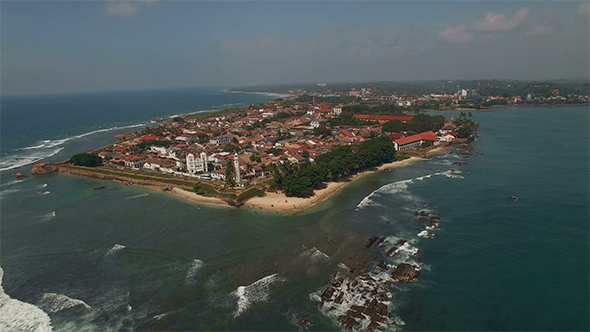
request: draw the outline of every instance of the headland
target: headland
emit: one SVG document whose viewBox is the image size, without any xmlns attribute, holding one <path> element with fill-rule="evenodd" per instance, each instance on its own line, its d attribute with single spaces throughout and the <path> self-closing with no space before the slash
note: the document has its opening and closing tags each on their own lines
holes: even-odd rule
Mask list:
<svg viewBox="0 0 590 332">
<path fill-rule="evenodd" d="M 57 165 L 37 164 L 33 167 L 35 175 L 56 172 L 107 180 L 113 180 L 168 192 L 199 203 L 248 208 L 277 212 L 298 213 L 335 195 L 347 184 L 367 174 L 402 167 L 444 150 L 454 144 L 466 144 L 474 139 L 479 125 L 464 111 L 457 119 L 447 119 L 441 115 L 432 116 L 425 113 L 404 111 L 392 103 L 373 106 L 344 99 L 333 102 L 316 102 L 315 97 L 310 100 L 279 98 L 271 102 L 253 105 L 243 109 L 225 109 L 215 113 L 179 115 L 169 119 L 156 119 L 160 124 L 142 131 L 117 135 L 118 142 L 91 151 L 77 154 Z"/>
</svg>

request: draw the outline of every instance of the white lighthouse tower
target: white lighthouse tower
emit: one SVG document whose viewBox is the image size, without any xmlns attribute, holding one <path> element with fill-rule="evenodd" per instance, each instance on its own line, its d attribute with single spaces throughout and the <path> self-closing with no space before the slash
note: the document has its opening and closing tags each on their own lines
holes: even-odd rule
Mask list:
<svg viewBox="0 0 590 332">
<path fill-rule="evenodd" d="M 241 182 L 240 168 L 239 163 L 239 158 L 237 153 L 235 153 L 234 158 L 235 179 L 236 184 Z"/>
</svg>

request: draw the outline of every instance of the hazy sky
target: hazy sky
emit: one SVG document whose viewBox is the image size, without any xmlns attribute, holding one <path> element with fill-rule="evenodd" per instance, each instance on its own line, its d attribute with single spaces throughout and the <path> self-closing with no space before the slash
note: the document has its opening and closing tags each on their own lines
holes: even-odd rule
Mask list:
<svg viewBox="0 0 590 332">
<path fill-rule="evenodd" d="M 276 1 L 271 2 L 139 1 L 1 1 L 1 95 L 35 94 L 176 87 L 253 85 L 271 83 L 324 82 L 397 80 L 506 78 L 525 79 L 588 78 L 590 69 L 590 2 L 461 1 L 414 2 Z"/>
</svg>

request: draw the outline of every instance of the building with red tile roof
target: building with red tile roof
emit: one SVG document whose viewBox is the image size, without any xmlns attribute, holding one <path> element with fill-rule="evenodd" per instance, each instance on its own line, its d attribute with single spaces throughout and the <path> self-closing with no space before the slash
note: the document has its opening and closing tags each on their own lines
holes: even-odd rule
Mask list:
<svg viewBox="0 0 590 332">
<path fill-rule="evenodd" d="M 415 148 L 421 146 L 424 141 L 432 141 L 436 142 L 439 138 L 432 130 L 428 132 L 422 133 L 394 140 L 394 146 L 397 151 L 402 151 Z"/>
</svg>

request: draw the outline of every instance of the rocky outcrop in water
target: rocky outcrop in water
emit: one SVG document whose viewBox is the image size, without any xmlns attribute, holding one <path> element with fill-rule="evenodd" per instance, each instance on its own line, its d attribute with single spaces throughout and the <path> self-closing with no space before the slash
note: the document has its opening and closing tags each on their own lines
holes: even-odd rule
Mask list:
<svg viewBox="0 0 590 332">
<path fill-rule="evenodd" d="M 404 283 L 408 283 L 419 275 L 419 270 L 415 267 L 409 264 L 405 263 L 400 263 L 396 268 L 396 269 L 392 272 L 391 277 L 399 282 Z"/>
<path fill-rule="evenodd" d="M 15 174 L 14 175 L 15 179 L 21 180 L 27 177 L 21 173 L 17 173 Z"/>
<path fill-rule="evenodd" d="M 34 175 L 41 175 L 53 173 L 54 172 L 58 172 L 59 168 L 56 164 L 52 164 L 47 162 L 39 162 L 41 163 L 37 163 L 33 164 L 33 166 L 31 170 L 31 174 Z"/>
</svg>

